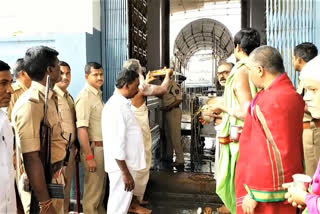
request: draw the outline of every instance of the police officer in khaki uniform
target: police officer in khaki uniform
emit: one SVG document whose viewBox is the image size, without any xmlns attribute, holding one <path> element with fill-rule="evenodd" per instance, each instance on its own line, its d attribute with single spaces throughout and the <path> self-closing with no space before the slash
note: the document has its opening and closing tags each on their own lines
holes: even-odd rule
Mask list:
<svg viewBox="0 0 320 214">
<path fill-rule="evenodd" d="M 103 204 L 106 183 L 105 178 L 103 150 L 101 123 L 101 113 L 103 108 L 102 93 L 100 89 L 104 82 L 103 69 L 101 65 L 95 62 L 89 62 L 85 67 L 85 77 L 87 84 L 81 91 L 76 99 L 75 104 L 78 133 L 80 143 L 81 159 L 84 169 L 84 179 L 83 208 L 84 213 L 97 214 L 104 214 L 105 210 Z"/>
<path fill-rule="evenodd" d="M 58 111 L 61 118 L 61 124 L 63 132 L 64 139 L 70 140 L 69 145 L 69 159 L 67 160 L 68 164 L 66 168 L 64 173 L 65 177 L 65 187 L 64 192 L 65 196 L 64 201 L 64 212 L 67 213 L 69 212 L 70 193 L 72 177 L 75 170 L 75 157 L 76 153 L 75 148 L 76 150 L 74 143 L 76 139 L 76 130 L 75 117 L 76 119 L 74 103 L 73 99 L 67 90 L 68 87 L 71 81 L 71 69 L 68 63 L 63 61 L 59 62 L 60 67 L 62 80 L 55 84 L 54 91 L 56 92 L 58 99 Z"/>
<path fill-rule="evenodd" d="M 184 163 L 184 157 L 183 150 L 181 142 L 181 122 L 182 112 L 179 105 L 182 101 L 182 94 L 181 89 L 172 78 L 169 83 L 168 90 L 169 91 L 162 96 L 162 106 L 161 110 L 163 110 L 165 115 L 165 128 L 167 144 L 167 157 L 166 157 L 168 161 L 172 161 L 173 155 L 173 150 L 175 151 L 176 159 L 172 166 L 183 167 Z"/>
<path fill-rule="evenodd" d="M 12 83 L 13 92 L 9 106 L 7 111 L 9 120 L 11 120 L 11 114 L 13 107 L 17 100 L 31 85 L 31 80 L 27 73 L 25 71 L 23 67 L 23 58 L 18 58 L 14 67 L 14 76 L 16 77 L 16 81 L 13 85 Z"/>
<path fill-rule="evenodd" d="M 14 107 L 12 113 L 12 121 L 15 131 L 17 147 L 23 155 L 23 159 L 24 167 L 34 194 L 39 202 L 40 210 L 47 213 L 63 213 L 63 200 L 52 199 L 50 198 L 46 184 L 43 166 L 39 156 L 40 146 L 40 125 L 44 115 L 45 92 L 48 74 L 51 80 L 47 106 L 47 124 L 51 129 L 51 160 L 53 172 L 52 183 L 60 184 L 64 184 L 64 177 L 62 172 L 63 160 L 64 159 L 67 142 L 62 136 L 61 121 L 57 109 L 57 96 L 52 89 L 55 83 L 61 80 L 58 56 L 58 52 L 48 47 L 42 46 L 38 46 L 28 49 L 25 55 L 24 62 L 25 69 L 32 81 L 31 87 L 19 98 Z"/>
<path fill-rule="evenodd" d="M 320 120 L 318 119 L 312 118 L 311 114 L 307 110 L 304 115 L 303 122 L 303 143 L 305 166 L 305 173 L 312 177 L 314 174 L 317 167 L 318 162 L 320 153 Z M 293 63 L 294 67 L 297 72 L 301 72 L 304 66 L 312 59 L 318 55 L 318 51 L 315 45 L 311 43 L 306 42 L 298 45 L 294 48 Z M 300 81 L 297 91 L 300 95 L 304 96 L 304 91 L 302 83 Z"/>
</svg>

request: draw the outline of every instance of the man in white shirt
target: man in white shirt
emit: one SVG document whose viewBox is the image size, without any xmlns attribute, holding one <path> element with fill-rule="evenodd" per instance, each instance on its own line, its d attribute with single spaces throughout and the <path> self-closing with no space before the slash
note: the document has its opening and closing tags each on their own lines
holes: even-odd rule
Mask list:
<svg viewBox="0 0 320 214">
<path fill-rule="evenodd" d="M 127 214 L 132 197 L 135 184 L 134 180 L 136 171 L 146 168 L 146 166 L 142 132 L 131 109 L 131 103 L 129 99 L 134 97 L 138 93 L 139 77 L 138 73 L 134 70 L 127 69 L 123 69 L 116 81 L 116 88 L 113 95 L 104 106 L 102 113 L 102 130 L 104 144 L 105 170 L 108 173 L 110 182 L 110 191 L 108 203 L 107 214 Z"/>
<path fill-rule="evenodd" d="M 17 213 L 16 196 L 14 184 L 15 180 L 14 170 L 13 163 L 13 133 L 12 128 L 5 112 L 0 109 L 0 173 L 1 171 L 0 178 L 0 213 L 6 213 L 10 214 L 13 213 Z M 9 72 L 10 68 L 8 64 L 0 60 L 0 107 L 8 107 L 11 97 L 13 90 L 11 86 L 12 79 L 10 71 Z"/>
</svg>

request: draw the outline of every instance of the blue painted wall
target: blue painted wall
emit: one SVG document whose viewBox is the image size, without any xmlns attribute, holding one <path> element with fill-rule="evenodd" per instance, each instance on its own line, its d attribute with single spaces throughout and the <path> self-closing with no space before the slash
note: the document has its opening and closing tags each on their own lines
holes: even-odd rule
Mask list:
<svg viewBox="0 0 320 214">
<path fill-rule="evenodd" d="M 85 83 L 85 77 L 84 67 L 87 61 L 86 48 L 86 33 L 75 33 L 71 34 L 57 34 L 55 42 L 56 50 L 59 51 L 59 59 L 65 61 L 70 65 L 71 69 L 72 78 L 71 83 L 68 89 L 71 95 L 75 98 Z"/>
<path fill-rule="evenodd" d="M 20 34 L 16 36 L 10 35 L 3 36 L 5 35 L 0 36 L 0 59 L 6 62 L 11 66 L 13 66 L 17 58 L 25 57 L 24 56 L 26 50 L 30 47 L 37 45 L 44 45 L 55 48 L 55 34 L 52 34 L 49 33 L 45 34 L 38 34 L 28 35 Z"/>
<path fill-rule="evenodd" d="M 27 49 L 33 46 L 42 45 L 48 46 L 56 49 L 59 53 L 58 59 L 68 62 L 71 67 L 72 73 L 72 79 L 69 87 L 69 91 L 74 98 L 75 98 L 85 83 L 84 72 L 84 67 L 87 61 L 96 61 L 101 63 L 101 52 L 99 44 L 100 40 L 99 32 L 94 30 L 95 34 L 81 33 L 65 33 L 43 34 L 35 34 L 32 36 L 27 36 L 21 35 L 17 37 L 0 37 L 0 59 L 8 63 L 12 68 L 17 58 L 23 57 Z"/>
</svg>

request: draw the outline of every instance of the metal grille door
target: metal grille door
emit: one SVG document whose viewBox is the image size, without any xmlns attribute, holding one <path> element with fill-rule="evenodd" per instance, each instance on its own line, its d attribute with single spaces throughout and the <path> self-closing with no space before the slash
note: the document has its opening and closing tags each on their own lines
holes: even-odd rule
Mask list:
<svg viewBox="0 0 320 214">
<path fill-rule="evenodd" d="M 285 69 L 293 84 L 297 86 L 298 82 L 298 73 L 294 71 L 292 64 L 292 58 L 294 47 L 303 42 L 311 42 L 317 45 L 316 36 L 316 5 L 318 0 L 266 0 L 266 24 L 267 44 L 278 49 L 282 55 L 284 62 Z"/>
<path fill-rule="evenodd" d="M 128 4 L 127 0 L 108 0 L 106 1 L 102 1 L 102 6 L 105 17 L 104 24 L 105 22 L 105 27 L 103 31 L 102 38 L 103 46 L 106 48 L 102 50 L 102 54 L 103 64 L 105 68 L 105 74 L 104 95 L 104 101 L 106 101 L 113 93 L 115 85 L 115 80 L 118 74 L 122 69 L 124 61 L 128 59 L 128 50 L 129 36 L 128 31 L 129 27 L 128 14 Z"/>
<path fill-rule="evenodd" d="M 146 67 L 147 65 L 147 4 L 146 0 L 129 0 L 129 27 L 130 25 L 129 32 L 129 56 L 130 58 L 134 58 L 139 60 L 141 65 Z"/>
</svg>

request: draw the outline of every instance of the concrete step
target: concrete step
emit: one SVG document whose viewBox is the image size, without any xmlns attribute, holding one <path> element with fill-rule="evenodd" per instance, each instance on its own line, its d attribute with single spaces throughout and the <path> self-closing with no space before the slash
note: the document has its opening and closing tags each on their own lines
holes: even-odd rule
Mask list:
<svg viewBox="0 0 320 214">
<path fill-rule="evenodd" d="M 198 209 L 202 207 L 202 211 L 205 207 L 209 207 L 215 210 L 222 205 L 220 198 L 215 195 L 207 195 L 191 194 L 175 193 L 153 192 L 148 208 L 153 210 L 152 214 L 181 214 L 179 213 L 188 214 L 196 214 Z"/>
<path fill-rule="evenodd" d="M 206 195 L 216 195 L 215 190 L 216 184 L 212 174 L 203 173 L 181 172 L 159 171 L 153 171 L 150 176 L 150 181 L 149 179 L 150 184 L 151 192 L 156 192 L 179 193 L 184 193 Z"/>
<path fill-rule="evenodd" d="M 197 214 L 197 210 L 200 208 L 210 207 L 214 211 L 223 204 L 215 192 L 215 181 L 212 174 L 204 173 L 182 172 L 158 171 L 152 171 L 149 182 L 150 182 L 150 186 L 148 188 L 150 204 L 146 207 L 152 210 L 152 214 Z"/>
</svg>

